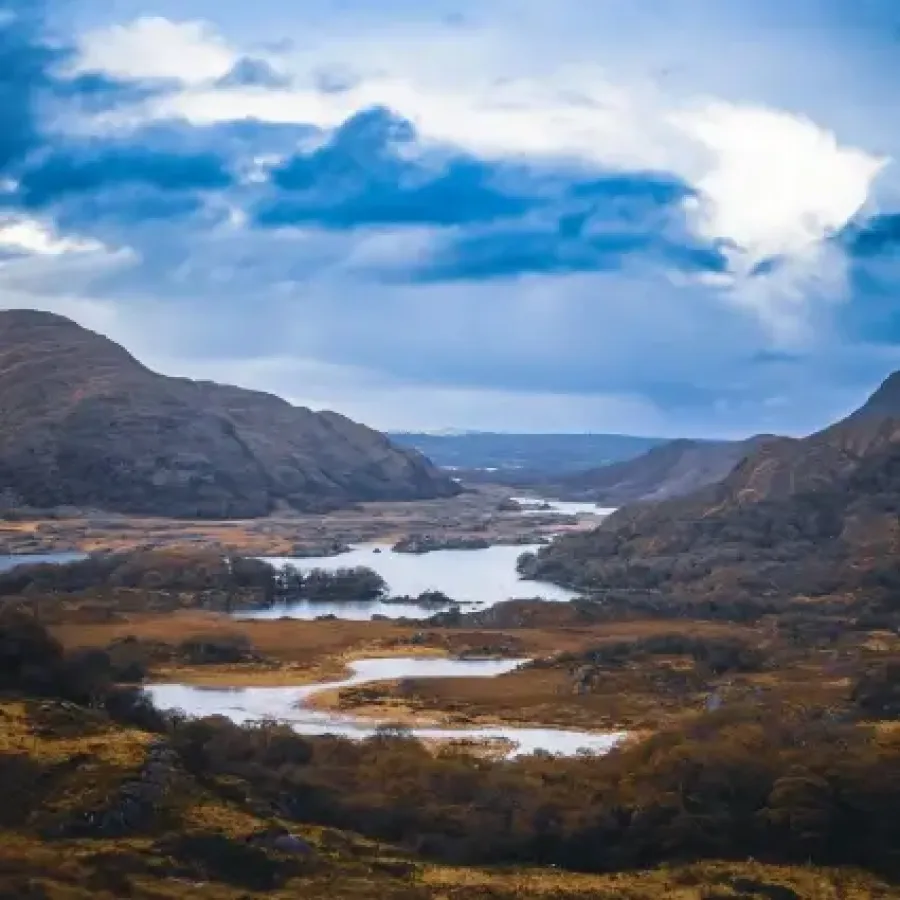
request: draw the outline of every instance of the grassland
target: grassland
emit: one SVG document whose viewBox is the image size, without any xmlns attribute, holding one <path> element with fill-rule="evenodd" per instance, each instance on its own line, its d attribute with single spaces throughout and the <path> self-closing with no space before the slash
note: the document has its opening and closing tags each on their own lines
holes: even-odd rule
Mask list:
<svg viewBox="0 0 900 900">
<path fill-rule="evenodd" d="M 318 621 L 238 621 L 221 614 L 191 611 L 162 614 L 125 614 L 106 621 L 84 620 L 75 612 L 50 626 L 57 637 L 69 647 L 103 649 L 129 636 L 151 644 L 175 645 L 186 640 L 246 640 L 259 654 L 258 660 L 226 665 L 193 665 L 177 660 L 153 664 L 153 679 L 225 686 L 305 684 L 344 676 L 348 662 L 359 658 L 398 655 L 485 655 L 535 659 L 537 664 L 494 679 L 424 679 L 362 686 L 316 697 L 316 703 L 375 718 L 407 723 L 551 725 L 591 730 L 648 730 L 703 712 L 714 695 L 720 702 L 737 703 L 749 700 L 766 707 L 847 709 L 855 681 L 867 667 L 900 654 L 900 638 L 887 632 L 850 632 L 825 645 L 798 646 L 763 623 L 752 625 L 722 622 L 650 620 L 571 625 L 513 628 L 433 628 L 382 622 Z M 759 656 L 751 670 L 717 669 L 680 651 L 676 642 L 686 640 L 748 647 Z M 676 640 L 673 650 L 649 653 L 640 651 L 648 642 Z"/>
<path fill-rule="evenodd" d="M 0 780 L 5 794 L 0 817 L 0 897 L 18 900 L 41 898 L 48 900 L 164 900 L 187 897 L 214 900 L 242 900 L 263 895 L 274 900 L 333 900 L 375 898 L 382 900 L 675 900 L 853 900 L 900 897 L 900 889 L 859 870 L 761 865 L 753 862 L 712 862 L 606 875 L 588 875 L 536 867 L 497 867 L 440 865 L 342 829 L 279 821 L 255 811 L 222 781 L 202 781 L 181 769 L 154 819 L 127 836 L 78 838 L 52 837 L 54 825 L 84 810 L 101 807 L 138 774 L 153 739 L 149 734 L 109 722 L 102 714 L 54 701 L 0 699 Z M 298 858 L 268 850 L 245 855 L 249 836 L 279 824 L 299 835 L 312 851 Z M 244 865 L 229 865 L 227 857 L 233 853 Z M 217 853 L 196 851 L 209 844 Z"/>
</svg>

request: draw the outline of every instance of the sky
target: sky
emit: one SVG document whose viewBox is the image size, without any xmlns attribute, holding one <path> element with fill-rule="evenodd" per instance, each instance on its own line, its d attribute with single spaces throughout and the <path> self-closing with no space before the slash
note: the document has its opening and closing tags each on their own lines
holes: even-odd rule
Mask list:
<svg viewBox="0 0 900 900">
<path fill-rule="evenodd" d="M 815 431 L 859 404 L 900 362 L 900 13 L 894 0 L 414 0 L 47 0 L 0 0 L 0 308 L 45 308 L 107 335 L 159 372 L 227 382 L 279 394 L 294 403 L 338 411 L 383 430 L 462 429 L 722 437 Z"/>
</svg>

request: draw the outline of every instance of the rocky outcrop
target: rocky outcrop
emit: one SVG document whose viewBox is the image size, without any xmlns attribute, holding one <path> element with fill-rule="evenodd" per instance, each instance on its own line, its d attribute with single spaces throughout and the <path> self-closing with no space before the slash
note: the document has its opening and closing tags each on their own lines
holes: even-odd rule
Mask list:
<svg viewBox="0 0 900 900">
<path fill-rule="evenodd" d="M 357 501 L 408 500 L 456 495 L 460 487 L 415 450 L 397 448 L 385 436 L 332 412 L 313 412 L 267 394 L 219 384 L 166 377 L 148 370 L 117 344 L 62 317 L 29 310 L 0 311 L 0 492 L 8 504 L 44 509 L 61 507 L 96 508 L 123 513 L 183 517 L 257 517 L 282 509 L 320 511 Z"/>
</svg>

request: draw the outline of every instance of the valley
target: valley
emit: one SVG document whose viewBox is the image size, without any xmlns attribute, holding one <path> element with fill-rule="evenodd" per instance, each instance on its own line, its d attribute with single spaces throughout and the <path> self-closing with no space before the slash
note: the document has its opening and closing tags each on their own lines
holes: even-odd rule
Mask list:
<svg viewBox="0 0 900 900">
<path fill-rule="evenodd" d="M 283 483 L 251 510 L 240 483 L 212 496 L 195 481 L 150 506 L 127 490 L 110 498 L 94 487 L 84 503 L 59 503 L 78 472 L 66 473 L 48 509 L 9 497 L 0 520 L 0 780 L 12 800 L 0 815 L 0 872 L 22 897 L 80 900 L 84 881 L 98 897 L 373 896 L 416 898 L 723 898 L 807 900 L 897 896 L 896 768 L 899 763 L 900 612 L 896 602 L 896 454 L 900 401 L 896 375 L 857 413 L 809 438 L 695 443 L 618 444 L 619 460 L 556 480 L 466 480 L 361 433 L 360 475 L 325 488 L 285 494 Z M 253 397 L 252 426 L 233 394 L 180 385 L 166 403 L 209 390 L 223 415 L 258 432 L 261 465 L 271 461 L 273 424 L 294 422 L 295 413 Z M 155 404 L 160 383 L 101 343 L 101 359 L 124 366 Z M 90 381 L 89 406 L 107 415 L 112 381 Z M 66 415 L 54 433 L 61 442 L 82 440 Z M 208 502 L 223 503 L 250 516 L 215 515 Z M 57 338 L 65 323 L 38 321 Z M 92 442 L 87 456 L 119 449 Z M 56 841 L 65 863 L 47 858 Z M 200 500 L 198 515 L 177 515 Z"/>
<path fill-rule="evenodd" d="M 388 503 L 360 503 L 324 514 L 274 515 L 251 519 L 218 520 L 147 517 L 74 512 L 51 516 L 37 512 L 20 511 L 0 516 L 0 554 L 32 554 L 77 551 L 87 552 L 132 550 L 140 548 L 174 546 L 218 546 L 236 553 L 272 556 L 325 555 L 347 545 L 365 543 L 393 543 L 405 537 L 427 535 L 440 539 L 480 539 L 492 545 L 503 543 L 531 543 L 574 528 L 590 527 L 606 512 L 589 503 L 577 505 L 579 516 L 571 517 L 565 508 L 528 511 L 527 515 L 504 506 L 511 490 L 499 486 L 483 485 L 452 498 Z"/>
</svg>

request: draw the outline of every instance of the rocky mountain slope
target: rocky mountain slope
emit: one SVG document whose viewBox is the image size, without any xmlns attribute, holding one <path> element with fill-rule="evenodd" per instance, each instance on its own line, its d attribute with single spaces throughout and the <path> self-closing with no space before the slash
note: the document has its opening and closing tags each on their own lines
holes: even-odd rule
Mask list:
<svg viewBox="0 0 900 900">
<path fill-rule="evenodd" d="M 765 440 L 721 481 L 682 498 L 622 508 L 591 533 L 564 537 L 521 563 L 522 571 L 529 575 L 594 589 L 701 595 L 724 602 L 804 595 L 844 594 L 866 587 L 895 593 L 900 584 L 900 518 L 900 374 L 893 374 L 861 409 L 831 427 L 805 438 Z"/>
<path fill-rule="evenodd" d="M 565 500 L 596 502 L 604 506 L 615 507 L 640 501 L 656 501 L 684 495 L 725 478 L 741 459 L 767 439 L 761 436 L 744 441 L 704 441 L 677 439 L 654 448 L 635 458 L 594 468 L 567 476 L 552 487 L 551 494 Z"/>
<path fill-rule="evenodd" d="M 103 508 L 115 512 L 182 517 L 256 517 L 283 508 L 318 511 L 356 501 L 428 499 L 458 493 L 458 486 L 418 452 L 396 447 L 383 435 L 332 412 L 317 413 L 290 404 L 274 396 L 230 386 L 167 377 L 148 370 L 119 345 L 60 316 L 28 310 L 0 311 L 0 493 L 6 506 Z"/>
</svg>

